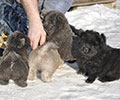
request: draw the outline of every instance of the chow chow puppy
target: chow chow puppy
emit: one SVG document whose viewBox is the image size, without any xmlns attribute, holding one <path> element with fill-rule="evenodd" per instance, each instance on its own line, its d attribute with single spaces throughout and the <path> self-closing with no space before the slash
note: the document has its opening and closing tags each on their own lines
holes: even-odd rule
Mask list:
<svg viewBox="0 0 120 100">
<path fill-rule="evenodd" d="M 78 49 L 78 54 L 76 58 L 77 58 L 77 63 L 79 67 L 79 69 L 78 73 L 81 73 L 89 77 L 87 79 L 86 82 L 89 83 L 93 83 L 97 77 L 101 82 L 107 82 L 116 80 L 120 78 L 120 49 L 113 48 L 106 44 L 106 38 L 103 33 L 101 35 L 97 32 L 90 30 L 86 30 L 88 31 L 82 32 L 79 36 L 80 38 L 78 42 L 77 41 Z"/>
<path fill-rule="evenodd" d="M 0 84 L 5 85 L 7 85 L 9 83 L 9 79 L 11 79 L 19 86 L 23 87 L 27 86 L 26 79 L 27 81 L 28 72 L 29 68 L 27 60 L 28 60 L 28 53 L 30 45 L 30 41 L 28 37 L 23 34 L 23 33 L 17 31 L 9 35 L 7 40 L 7 44 L 0 61 Z"/>
<path fill-rule="evenodd" d="M 48 42 L 52 42 L 56 44 L 59 48 L 58 47 L 58 51 L 61 57 L 64 61 L 70 61 L 75 60 L 75 59 L 72 54 L 71 51 L 72 47 L 73 37 L 74 33 L 73 33 L 69 24 L 66 18 L 63 13 L 56 11 L 48 11 L 47 13 L 43 14 L 43 25 L 47 34 L 47 40 Z"/>
<path fill-rule="evenodd" d="M 53 73 L 54 73 L 57 68 L 62 66 L 63 62 L 64 63 L 59 54 L 57 50 L 58 48 L 59 47 L 55 44 L 51 42 L 48 42 L 44 44 L 45 45 L 40 46 L 36 49 L 32 51 L 29 57 L 29 61 L 28 59 L 30 69 L 28 77 L 28 80 L 33 80 L 35 78 L 37 70 L 39 73 L 40 71 L 41 80 L 44 82 L 50 82 L 52 78 Z"/>
</svg>

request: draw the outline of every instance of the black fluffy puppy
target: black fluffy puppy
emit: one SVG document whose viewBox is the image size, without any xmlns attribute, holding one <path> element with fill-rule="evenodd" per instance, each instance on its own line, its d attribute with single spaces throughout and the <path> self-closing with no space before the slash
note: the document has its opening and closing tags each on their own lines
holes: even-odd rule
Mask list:
<svg viewBox="0 0 120 100">
<path fill-rule="evenodd" d="M 22 33 L 17 31 L 8 36 L 7 45 L 3 53 L 3 55 L 0 61 L 0 84 L 5 85 L 7 85 L 9 83 L 9 79 L 15 80 L 13 81 L 19 86 L 23 87 L 27 86 L 26 79 L 27 81 L 28 71 L 29 69 L 27 60 L 28 58 L 28 51 L 30 44 L 29 38 Z"/>
<path fill-rule="evenodd" d="M 78 73 L 80 73 L 84 74 L 88 77 L 86 81 L 87 83 L 91 83 L 95 81 L 96 78 L 102 82 L 105 82 L 112 81 L 116 80 L 120 78 L 120 49 L 113 48 L 107 45 L 106 44 L 106 39 L 104 35 L 102 33 L 101 36 L 98 32 L 92 31 L 86 31 L 79 34 L 80 39 L 76 42 L 76 45 L 78 45 L 77 49 L 78 55 L 76 55 L 77 57 L 77 63 L 79 67 L 79 69 Z"/>
</svg>

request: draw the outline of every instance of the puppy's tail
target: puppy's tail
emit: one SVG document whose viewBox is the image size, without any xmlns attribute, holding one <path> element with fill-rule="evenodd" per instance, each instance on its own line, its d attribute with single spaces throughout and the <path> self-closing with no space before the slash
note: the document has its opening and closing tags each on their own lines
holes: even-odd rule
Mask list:
<svg viewBox="0 0 120 100">
<path fill-rule="evenodd" d="M 49 51 L 53 49 L 53 50 L 57 50 L 59 48 L 55 43 L 51 42 L 47 42 L 41 46 L 39 50 L 39 52 L 41 55 L 45 54 Z"/>
</svg>

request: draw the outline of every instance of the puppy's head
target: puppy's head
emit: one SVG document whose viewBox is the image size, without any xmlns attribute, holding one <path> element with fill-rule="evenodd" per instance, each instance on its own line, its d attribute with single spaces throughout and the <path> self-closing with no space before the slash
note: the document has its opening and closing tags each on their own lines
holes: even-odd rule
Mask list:
<svg viewBox="0 0 120 100">
<path fill-rule="evenodd" d="M 102 33 L 101 35 L 97 32 L 90 30 L 89 32 L 88 30 L 86 31 L 81 33 L 80 37 L 79 46 L 79 50 L 78 50 L 80 55 L 78 55 L 86 58 L 91 58 L 95 56 L 100 54 L 102 51 L 102 49 L 106 41 L 106 39 L 104 35 Z"/>
<path fill-rule="evenodd" d="M 43 20 L 44 18 L 43 23 L 43 25 L 47 33 L 52 34 L 56 31 L 60 31 L 60 30 L 65 28 L 68 23 L 68 22 L 63 13 L 56 11 L 50 11 L 45 14 L 43 14 Z"/>
<path fill-rule="evenodd" d="M 23 33 L 18 31 L 16 31 L 14 32 L 8 36 L 7 43 L 7 47 L 17 48 L 16 49 L 18 48 L 19 49 L 27 49 L 30 45 L 30 41 L 28 37 Z"/>
</svg>

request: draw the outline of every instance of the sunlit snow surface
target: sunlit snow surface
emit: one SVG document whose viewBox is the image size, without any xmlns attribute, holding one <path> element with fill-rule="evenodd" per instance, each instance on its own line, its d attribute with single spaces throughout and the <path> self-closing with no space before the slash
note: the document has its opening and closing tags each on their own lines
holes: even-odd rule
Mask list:
<svg viewBox="0 0 120 100">
<path fill-rule="evenodd" d="M 97 80 L 92 84 L 89 84 L 85 83 L 85 77 L 81 75 L 77 75 L 76 72 L 78 68 L 75 62 L 74 64 L 64 64 L 63 68 L 57 70 L 54 75 L 51 83 L 43 83 L 41 80 L 37 79 L 32 82 L 33 81 L 28 81 L 28 86 L 25 88 L 21 88 L 15 85 L 13 81 L 11 79 L 9 85 L 5 86 L 0 85 L 0 100 L 120 100 L 120 80 L 108 83 L 102 83 Z M 107 44 L 112 45 L 110 46 L 120 48 L 120 9 L 111 9 L 106 7 L 102 5 L 95 5 L 84 9 L 76 10 L 66 13 L 66 16 L 70 24 L 74 25 L 77 29 L 81 28 L 84 30 L 90 29 L 97 31 L 101 33 L 104 33 L 107 38 Z"/>
</svg>

